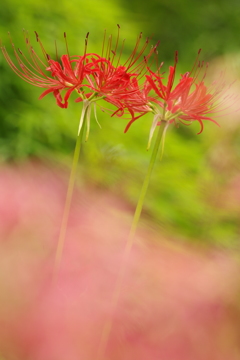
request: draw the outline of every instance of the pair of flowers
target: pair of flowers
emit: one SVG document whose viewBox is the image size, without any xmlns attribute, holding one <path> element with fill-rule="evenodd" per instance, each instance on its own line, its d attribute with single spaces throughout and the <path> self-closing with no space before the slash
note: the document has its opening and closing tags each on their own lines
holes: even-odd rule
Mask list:
<svg viewBox="0 0 240 360">
<path fill-rule="evenodd" d="M 166 84 L 164 84 L 165 74 L 161 73 L 162 63 L 155 72 L 151 68 L 152 63 L 151 59 L 157 57 L 157 44 L 151 48 L 144 57 L 144 53 L 149 44 L 149 38 L 140 46 L 142 35 L 140 33 L 135 46 L 131 54 L 125 63 L 121 64 L 121 57 L 124 41 L 118 55 L 119 39 L 119 25 L 118 28 L 118 37 L 113 47 L 111 35 L 107 41 L 104 35 L 102 54 L 92 53 L 87 52 L 88 35 L 86 36 L 84 54 L 71 56 L 70 57 L 66 41 L 67 54 L 63 55 L 60 60 L 54 60 L 47 54 L 37 33 L 36 37 L 44 56 L 44 62 L 36 53 L 27 35 L 25 39 L 30 57 L 25 55 L 20 49 L 16 50 L 12 43 L 17 63 L 13 62 L 5 47 L 1 48 L 8 63 L 18 76 L 32 85 L 46 89 L 40 96 L 40 99 L 52 92 L 59 107 L 67 109 L 69 98 L 73 92 L 77 92 L 76 102 L 83 102 L 83 114 L 80 120 L 79 132 L 82 128 L 85 115 L 87 120 L 87 127 L 86 140 L 89 135 L 91 111 L 93 107 L 96 120 L 96 101 L 103 99 L 114 106 L 116 110 L 111 110 L 113 116 L 126 117 L 130 120 L 125 129 L 125 133 L 132 123 L 147 113 L 153 113 L 153 120 L 149 138 L 149 147 L 155 128 L 164 120 L 170 123 L 180 123 L 188 124 L 194 121 L 198 121 L 201 127 L 199 133 L 203 131 L 203 121 L 208 120 L 218 124 L 211 116 L 225 109 L 225 105 L 221 103 L 222 99 L 226 101 L 224 81 L 220 81 L 207 87 L 204 81 L 206 72 L 204 64 L 196 60 L 191 72 L 187 72 L 181 76 L 176 87 L 174 83 L 178 59 L 176 53 L 174 65 L 170 66 Z"/>
<path fill-rule="evenodd" d="M 70 96 L 74 91 L 78 94 L 76 101 L 83 103 L 73 161 L 68 187 L 54 264 L 53 279 L 57 281 L 62 258 L 77 167 L 85 124 L 87 125 L 86 134 L 86 140 L 89 134 L 91 113 L 93 108 L 96 117 L 96 102 L 101 99 L 113 105 L 112 116 L 131 118 L 125 129 L 125 133 L 133 122 L 148 113 L 153 113 L 153 121 L 150 131 L 148 147 L 149 147 L 155 130 L 158 125 L 158 131 L 150 160 L 140 193 L 129 234 L 123 254 L 124 260 L 119 272 L 111 302 L 111 307 L 115 312 L 122 286 L 122 281 L 126 270 L 125 265 L 129 257 L 155 162 L 161 144 L 163 150 L 164 140 L 167 128 L 170 123 L 180 123 L 189 124 L 193 121 L 198 121 L 201 127 L 199 133 L 203 131 L 203 121 L 208 120 L 218 124 L 211 116 L 221 111 L 228 108 L 227 102 L 226 86 L 222 78 L 208 87 L 205 85 L 206 66 L 198 60 L 200 51 L 191 71 L 181 75 L 179 82 L 174 86 L 178 57 L 176 52 L 174 64 L 169 69 L 169 73 L 165 84 L 165 74 L 161 72 L 163 64 L 158 65 L 156 71 L 152 71 L 152 58 L 157 60 L 157 43 L 144 55 L 149 43 L 148 38 L 142 47 L 140 46 L 142 35 L 138 37 L 135 47 L 126 62 L 122 63 L 121 58 L 124 42 L 119 52 L 119 30 L 116 43 L 112 46 L 112 36 L 106 41 L 104 36 L 103 46 L 101 55 L 87 52 L 88 34 L 86 38 L 84 51 L 82 55 L 69 56 L 67 41 L 66 44 L 67 53 L 59 59 L 53 60 L 46 52 L 37 33 L 36 36 L 46 61 L 42 61 L 33 48 L 27 36 L 26 40 L 29 56 L 25 56 L 21 50 L 17 50 L 13 47 L 17 63 L 15 65 L 4 46 L 2 51 L 11 68 L 24 80 L 34 85 L 45 89 L 39 99 L 51 93 L 55 96 L 57 105 L 67 109 Z M 100 358 L 105 357 L 106 349 L 113 326 L 113 317 L 105 322 L 101 337 L 98 353 Z"/>
</svg>

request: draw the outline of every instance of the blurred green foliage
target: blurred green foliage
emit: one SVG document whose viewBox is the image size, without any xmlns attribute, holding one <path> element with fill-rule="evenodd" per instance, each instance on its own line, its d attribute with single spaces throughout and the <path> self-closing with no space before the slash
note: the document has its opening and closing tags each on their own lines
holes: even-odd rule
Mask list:
<svg viewBox="0 0 240 360">
<path fill-rule="evenodd" d="M 66 53 L 63 32 L 67 32 L 69 50 L 71 54 L 82 54 L 85 35 L 89 30 L 89 51 L 96 52 L 101 50 L 104 29 L 116 36 L 118 22 L 121 26 L 121 38 L 126 40 L 123 58 L 132 51 L 137 35 L 142 31 L 145 36 L 152 36 L 152 45 L 160 38 L 159 61 L 165 61 L 166 71 L 173 58 L 175 50 L 179 51 L 179 73 L 186 72 L 193 65 L 198 49 L 202 48 L 206 60 L 212 60 L 217 57 L 238 52 L 238 42 L 235 35 L 239 33 L 240 4 L 237 0 L 184 1 L 150 0 L 146 2 L 142 1 L 111 0 L 101 1 L 64 0 L 56 6 L 56 1 L 8 0 L 1 5 L 0 20 L 1 41 L 13 55 L 7 33 L 9 30 L 14 43 L 24 51 L 25 46 L 22 28 L 28 30 L 32 42 L 37 50 L 34 34 L 36 29 L 49 55 L 55 55 L 55 40 L 57 41 L 59 54 Z M 211 123 L 205 124 L 205 131 L 197 136 L 198 124 L 194 124 L 190 127 L 171 128 L 167 135 L 164 157 L 161 163 L 156 164 L 145 206 L 144 215 L 158 223 L 162 230 L 179 238 L 186 238 L 230 246 L 236 246 L 240 229 L 239 220 L 240 208 L 232 205 L 231 200 L 225 197 L 228 187 L 239 172 L 240 144 L 240 136 L 239 115 L 234 114 L 234 122 L 231 117 L 222 119 L 220 129 Z M 38 98 L 42 90 L 26 83 L 15 75 L 1 55 L 0 62 L 0 161 L 22 161 L 32 156 L 58 163 L 69 163 L 74 149 L 79 116 L 81 112 L 81 104 L 70 101 L 69 109 L 61 109 L 56 106 L 55 99 L 50 94 L 39 102 Z M 127 123 L 126 119 L 111 118 L 99 109 L 98 114 L 102 130 L 92 120 L 90 137 L 84 148 L 80 166 L 83 180 L 88 184 L 108 189 L 127 199 L 134 209 L 150 156 L 149 152 L 145 151 L 151 122 L 151 116 L 145 116 L 132 125 L 127 134 L 122 133 Z M 238 58 L 234 55 L 232 63 L 234 68 Z"/>
</svg>

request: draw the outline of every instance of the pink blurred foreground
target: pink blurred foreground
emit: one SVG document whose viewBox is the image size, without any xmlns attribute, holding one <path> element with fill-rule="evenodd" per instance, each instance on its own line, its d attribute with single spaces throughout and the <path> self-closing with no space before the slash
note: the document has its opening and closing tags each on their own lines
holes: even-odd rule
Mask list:
<svg viewBox="0 0 240 360">
<path fill-rule="evenodd" d="M 240 310 L 237 303 L 239 292 L 239 265 L 232 255 L 226 252 L 215 251 L 207 254 L 202 251 L 181 246 L 142 230 L 137 238 L 128 262 L 117 308 L 112 309 L 112 298 L 120 268 L 123 263 L 123 253 L 130 225 L 131 215 L 127 205 L 105 193 L 81 188 L 75 191 L 61 266 L 56 282 L 52 282 L 53 264 L 67 186 L 67 175 L 38 164 L 10 167 L 2 167 L 0 171 L 0 353 L 4 360 L 97 360 L 97 351 L 104 325 L 110 317 L 114 320 L 104 358 L 107 360 L 240 360 Z"/>
</svg>

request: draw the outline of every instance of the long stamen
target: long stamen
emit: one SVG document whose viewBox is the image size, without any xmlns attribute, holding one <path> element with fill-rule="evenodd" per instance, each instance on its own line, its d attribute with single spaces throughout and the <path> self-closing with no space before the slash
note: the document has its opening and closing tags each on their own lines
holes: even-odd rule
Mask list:
<svg viewBox="0 0 240 360">
<path fill-rule="evenodd" d="M 197 56 L 194 63 L 192 68 L 189 74 L 191 75 L 192 73 L 196 68 L 196 66 L 198 62 L 200 55 L 200 54 L 202 50 L 203 49 L 199 49 L 198 52 Z"/>
<path fill-rule="evenodd" d="M 117 24 L 118 30 L 116 42 L 114 50 L 112 50 L 113 56 L 111 61 L 112 63 L 114 62 L 114 58 L 115 58 L 118 46 L 120 34 L 120 26 L 121 25 Z"/>
<path fill-rule="evenodd" d="M 45 74 L 41 72 L 41 75 L 44 75 L 46 79 L 47 83 L 44 82 L 42 78 L 25 66 L 25 65 L 22 60 L 19 56 L 18 51 L 20 54 L 28 64 L 31 67 L 37 72 L 39 72 L 39 67 L 35 68 L 29 61 L 25 56 L 19 48 L 17 52 L 13 43 L 11 43 L 12 49 L 13 47 L 14 54 L 20 67 L 20 69 L 17 68 L 12 61 L 9 56 L 5 48 L 6 47 L 2 47 L 2 51 L 7 61 L 15 73 L 19 76 L 24 80 L 32 84 L 33 83 L 37 86 L 43 86 L 48 83 L 48 79 L 49 79 Z M 10 36 L 10 40 L 11 42 L 11 38 Z"/>
<path fill-rule="evenodd" d="M 107 47 L 106 52 L 105 58 L 110 61 L 111 47 L 112 39 L 112 35 L 110 35 L 108 39 Z"/>
<path fill-rule="evenodd" d="M 140 75 L 144 69 L 145 69 L 149 59 L 156 50 L 160 42 L 156 42 L 158 43 L 154 46 L 152 46 L 150 51 L 148 55 L 143 58 L 143 60 L 132 69 L 132 72 L 136 72 Z M 148 37 L 146 40 L 141 50 L 141 51 L 138 52 L 137 56 L 135 56 L 138 48 L 139 47 L 140 39 L 142 38 L 139 38 L 139 41 L 136 48 L 136 52 L 134 54 L 135 48 L 132 54 L 132 58 L 129 65 L 128 64 L 127 70 L 134 65 L 135 65 L 140 58 L 143 54 L 149 44 L 150 39 Z"/>
<path fill-rule="evenodd" d="M 119 65 L 123 50 L 124 48 L 125 40 L 125 38 L 122 42 L 121 50 L 120 50 L 117 62 L 116 67 L 116 69 Z"/>
<path fill-rule="evenodd" d="M 28 46 L 28 49 L 32 63 L 31 63 L 20 49 L 19 50 L 18 48 L 19 52 L 26 62 L 30 68 L 29 68 L 28 69 L 34 76 L 39 77 L 40 80 L 42 76 L 48 79 L 48 77 L 43 71 L 39 65 L 39 62 L 46 68 L 47 65 L 41 61 L 41 60 L 36 53 L 32 47 L 30 49 Z M 41 74 L 41 76 L 38 76 L 38 75 L 31 71 L 30 69 L 31 68 L 36 71 L 36 72 Z M 18 61 L 18 57 L 16 55 L 16 57 Z M 28 41 L 27 39 L 26 41 Z"/>
<path fill-rule="evenodd" d="M 84 58 L 87 52 L 88 40 L 89 36 L 89 32 L 87 32 L 85 39 L 84 55 Z"/>
<path fill-rule="evenodd" d="M 104 34 L 102 46 L 102 52 L 101 55 L 103 59 L 104 56 L 105 43 L 106 39 L 106 28 L 104 31 Z"/>
<path fill-rule="evenodd" d="M 68 57 L 70 60 L 69 47 L 68 49 L 67 36 L 65 31 L 64 34 L 64 38 L 67 52 Z"/>
<path fill-rule="evenodd" d="M 56 61 L 59 62 L 59 58 L 58 53 L 57 43 L 55 39 L 55 51 L 56 57 Z"/>
<path fill-rule="evenodd" d="M 139 44 L 141 40 L 142 36 L 142 32 L 141 32 L 138 37 L 134 48 L 130 56 L 123 66 L 126 66 L 128 63 L 127 70 L 132 66 L 132 62 L 139 46 Z"/>
<path fill-rule="evenodd" d="M 85 60 L 87 52 L 88 41 L 89 33 L 88 31 L 85 38 L 84 53 L 83 57 L 84 61 L 83 59 L 83 64 L 85 64 Z"/>
<path fill-rule="evenodd" d="M 40 46 L 43 54 L 46 60 L 47 62 L 48 60 L 47 54 L 43 45 L 41 41 L 37 32 L 35 30 L 36 39 Z"/>
<path fill-rule="evenodd" d="M 108 76 L 109 74 L 109 70 L 111 63 L 111 53 L 112 39 L 112 35 L 110 35 L 108 41 L 106 52 L 106 54 L 105 58 L 108 60 L 106 64 L 107 68 L 106 73 L 107 71 Z"/>
</svg>

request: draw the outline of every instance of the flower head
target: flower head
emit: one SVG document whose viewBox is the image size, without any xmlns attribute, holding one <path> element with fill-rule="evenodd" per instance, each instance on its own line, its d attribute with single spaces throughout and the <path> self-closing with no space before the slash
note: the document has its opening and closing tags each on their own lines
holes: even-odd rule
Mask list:
<svg viewBox="0 0 240 360">
<path fill-rule="evenodd" d="M 25 39 L 29 56 L 28 58 L 20 49 L 17 50 L 11 40 L 14 53 L 17 63 L 15 64 L 9 55 L 5 47 L 0 47 L 8 63 L 15 73 L 24 80 L 32 85 L 46 89 L 40 97 L 40 99 L 52 92 L 57 101 L 57 105 L 63 108 L 68 108 L 68 100 L 73 90 L 77 90 L 77 92 L 81 92 L 81 88 L 84 77 L 89 68 L 89 64 L 85 63 L 86 53 L 82 56 L 77 56 L 63 55 L 60 60 L 52 60 L 44 48 L 42 43 L 37 33 L 36 36 L 37 41 L 40 45 L 43 55 L 43 59 L 40 58 L 34 49 L 27 34 L 25 32 Z M 61 92 L 65 92 L 64 100 L 62 98 Z M 64 36 L 66 40 L 66 35 L 64 32 Z"/>
<path fill-rule="evenodd" d="M 141 48 L 140 45 L 142 38 L 142 32 L 138 37 L 134 48 L 131 54 L 125 62 L 121 61 L 122 54 L 124 46 L 124 40 L 119 52 L 119 37 L 120 27 L 118 24 L 118 33 L 116 42 L 114 46 L 112 44 L 112 36 L 109 37 L 107 44 L 106 44 L 106 34 L 105 32 L 104 37 L 101 56 L 97 54 L 93 54 L 89 58 L 91 64 L 95 70 L 86 74 L 86 83 L 84 86 L 92 91 L 91 95 L 95 93 L 95 96 L 103 98 L 106 101 L 114 105 L 118 108 L 117 113 L 125 107 L 125 99 L 131 96 L 133 90 L 132 83 L 143 76 L 149 59 L 156 50 L 158 44 L 151 48 L 147 56 L 143 56 L 144 53 L 149 44 L 149 39 L 148 37 Z M 76 101 L 82 101 L 81 97 Z"/>
<path fill-rule="evenodd" d="M 84 99 L 80 93 L 80 97 L 75 102 L 84 102 L 84 107 L 87 112 L 87 139 L 90 127 L 90 117 L 92 105 L 94 106 L 95 117 L 96 119 L 96 101 L 103 99 L 107 102 L 115 106 L 116 110 L 111 111 L 112 115 L 123 116 L 127 107 L 126 103 L 136 92 L 135 85 L 144 75 L 147 69 L 148 60 L 156 51 L 158 43 L 150 49 L 149 53 L 145 56 L 143 55 L 149 44 L 149 40 L 148 37 L 141 48 L 140 45 L 142 38 L 142 32 L 138 37 L 134 48 L 131 54 L 125 62 L 121 61 L 122 54 L 124 46 L 124 40 L 119 52 L 119 39 L 120 27 L 118 24 L 118 33 L 115 45 L 112 45 L 112 37 L 111 35 L 106 43 L 106 33 L 104 33 L 104 37 L 101 55 L 95 53 L 91 54 L 86 54 L 87 59 L 86 62 L 89 62 L 89 67 L 90 71 L 85 75 L 85 82 L 83 86 L 88 92 Z M 80 132 L 83 122 L 83 115 L 80 120 L 79 130 Z M 133 111 L 128 109 L 131 113 L 133 116 Z"/>
<path fill-rule="evenodd" d="M 206 70 L 200 79 L 201 72 L 204 67 L 204 63 L 196 61 L 194 65 L 193 70 L 182 75 L 178 84 L 174 87 L 174 83 L 177 61 L 177 52 L 176 54 L 174 67 L 170 65 L 167 85 L 164 85 L 162 81 L 163 77 L 158 70 L 155 74 L 149 69 L 150 75 L 146 76 L 147 80 L 158 97 L 158 98 L 155 102 L 165 109 L 165 120 L 172 122 L 180 121 L 180 122 L 197 120 L 201 124 L 200 134 L 203 129 L 203 120 L 209 120 L 218 125 L 218 123 L 211 117 L 220 110 L 220 101 L 223 100 L 223 96 L 225 93 L 225 84 L 220 82 L 207 86 L 204 81 L 206 74 Z M 207 116 L 208 114 L 212 114 L 212 116 Z"/>
<path fill-rule="evenodd" d="M 206 85 L 205 81 L 208 65 L 205 66 L 204 62 L 199 62 L 198 59 L 200 53 L 200 49 L 197 58 L 191 71 L 181 75 L 178 85 L 174 85 L 178 60 L 178 54 L 176 52 L 174 65 L 169 67 L 169 72 L 166 83 L 164 82 L 165 74 L 160 72 L 164 63 L 159 66 L 158 70 L 154 73 L 148 66 L 148 72 L 144 86 L 142 88 L 138 87 L 132 98 L 131 103 L 137 95 L 139 99 L 139 106 L 134 106 L 134 113 L 131 120 L 124 131 L 126 132 L 132 123 L 147 112 L 152 112 L 154 116 L 149 138 L 149 146 L 151 141 L 154 131 L 158 125 L 160 125 L 162 120 L 176 124 L 179 122 L 188 125 L 194 121 L 198 121 L 201 127 L 198 135 L 203 131 L 203 121 L 207 120 L 219 125 L 213 117 L 224 113 L 229 107 L 229 98 L 233 103 L 235 100 L 231 95 L 226 93 L 229 88 L 226 84 L 222 76 L 216 81 L 209 85 Z M 126 107 L 131 114 L 132 110 L 128 99 Z M 153 91 L 154 95 L 150 92 Z"/>
<path fill-rule="evenodd" d="M 66 39 L 66 33 L 64 33 L 66 44 L 67 54 L 62 55 L 60 60 L 53 60 L 47 53 L 37 33 L 35 32 L 37 41 L 41 48 L 44 59 L 40 58 L 34 49 L 26 32 L 24 32 L 29 58 L 19 49 L 17 51 L 10 37 L 14 53 L 17 63 L 12 60 L 4 45 L 1 49 L 8 63 L 15 73 L 24 80 L 32 85 L 46 89 L 40 97 L 40 99 L 49 93 L 53 93 L 60 107 L 65 108 L 68 106 L 68 100 L 73 90 L 77 91 L 80 97 L 77 101 L 81 101 L 90 97 L 94 94 L 102 98 L 115 105 L 119 105 L 119 101 L 124 93 L 126 93 L 129 83 L 133 77 L 140 76 L 147 63 L 148 59 L 155 50 L 156 46 L 150 50 L 149 54 L 139 61 L 143 54 L 149 43 L 149 39 L 147 39 L 141 49 L 139 50 L 142 34 L 138 36 L 137 41 L 132 53 L 124 64 L 121 64 L 121 57 L 124 45 L 124 40 L 120 52 L 117 56 L 119 41 L 119 31 L 120 27 L 118 24 L 118 34 L 116 44 L 112 47 L 112 36 L 110 36 L 107 45 L 105 32 L 101 55 L 94 53 L 87 53 L 88 35 L 86 36 L 84 54 L 79 55 L 70 56 Z M 63 100 L 61 94 L 62 90 L 66 92 Z"/>
<path fill-rule="evenodd" d="M 121 61 L 124 45 L 124 40 L 119 50 L 119 41 L 120 27 L 118 24 L 118 33 L 116 41 L 113 45 L 112 36 L 110 36 L 106 42 L 106 33 L 105 31 L 101 54 L 87 52 L 88 40 L 88 33 L 85 40 L 85 46 L 83 54 L 70 56 L 65 33 L 64 34 L 66 45 L 67 54 L 62 55 L 60 59 L 56 55 L 56 60 L 52 59 L 46 51 L 37 33 L 36 38 L 39 44 L 43 54 L 43 59 L 40 58 L 33 47 L 26 32 L 24 32 L 28 53 L 27 57 L 19 48 L 17 51 L 10 37 L 16 61 L 12 60 L 4 46 L 1 47 L 2 52 L 10 66 L 17 75 L 27 82 L 38 87 L 45 88 L 44 92 L 40 96 L 41 99 L 51 92 L 54 96 L 59 107 L 63 108 L 67 108 L 70 95 L 75 91 L 79 95 L 75 102 L 83 102 L 83 111 L 80 119 L 79 132 L 86 117 L 87 123 L 87 128 L 86 139 L 87 139 L 90 127 L 90 118 L 93 107 L 96 119 L 96 101 L 103 99 L 117 108 L 111 112 L 120 116 L 125 112 L 126 106 L 126 98 L 131 97 L 135 91 L 134 87 L 139 78 L 143 77 L 147 69 L 148 60 L 156 50 L 158 44 L 150 49 L 146 57 L 144 54 L 149 44 L 148 37 L 141 47 L 142 33 L 138 36 L 134 49 L 128 59 L 124 62 Z"/>
</svg>

